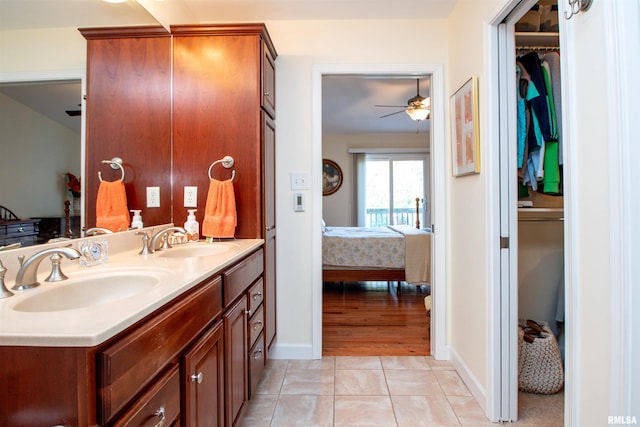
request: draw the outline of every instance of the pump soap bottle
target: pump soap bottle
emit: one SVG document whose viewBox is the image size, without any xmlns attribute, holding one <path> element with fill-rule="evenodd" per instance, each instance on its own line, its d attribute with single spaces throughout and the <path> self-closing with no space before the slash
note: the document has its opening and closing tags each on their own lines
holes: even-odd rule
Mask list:
<svg viewBox="0 0 640 427">
<path fill-rule="evenodd" d="M 188 210 L 188 215 L 187 220 L 184 224 L 184 228 L 187 233 L 187 239 L 190 241 L 199 241 L 199 224 L 196 219 L 195 215 L 196 209 L 192 209 Z"/>
<path fill-rule="evenodd" d="M 141 210 L 130 210 L 133 214 L 133 216 L 131 224 L 131 228 L 136 228 L 140 229 L 143 228 L 143 224 L 141 214 Z"/>
</svg>

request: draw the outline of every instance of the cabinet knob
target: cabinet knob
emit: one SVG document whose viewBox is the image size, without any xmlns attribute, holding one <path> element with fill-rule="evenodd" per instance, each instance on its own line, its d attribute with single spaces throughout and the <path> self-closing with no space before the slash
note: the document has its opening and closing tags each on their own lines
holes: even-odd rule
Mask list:
<svg viewBox="0 0 640 427">
<path fill-rule="evenodd" d="M 200 372 L 197 374 L 192 374 L 191 377 L 190 376 L 192 382 L 197 382 L 198 384 L 202 383 L 203 379 L 203 374 L 204 373 Z"/>
<path fill-rule="evenodd" d="M 253 299 L 254 301 L 259 299 L 262 295 L 262 293 L 261 292 L 257 292 L 257 293 L 253 295 Z"/>
<path fill-rule="evenodd" d="M 254 360 L 256 360 L 262 357 L 262 349 L 259 349 L 255 351 L 253 355 Z"/>
<path fill-rule="evenodd" d="M 162 427 L 164 423 L 166 417 L 165 414 L 165 408 L 163 407 L 161 407 L 153 414 L 157 417 L 161 419 L 155 425 L 155 427 Z"/>
</svg>

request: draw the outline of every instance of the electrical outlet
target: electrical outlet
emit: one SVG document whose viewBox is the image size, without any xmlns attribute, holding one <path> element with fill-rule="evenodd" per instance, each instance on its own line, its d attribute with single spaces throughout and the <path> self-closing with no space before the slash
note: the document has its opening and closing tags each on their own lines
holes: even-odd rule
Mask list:
<svg viewBox="0 0 640 427">
<path fill-rule="evenodd" d="M 160 207 L 160 188 L 158 187 L 146 187 L 147 208 Z"/>
<path fill-rule="evenodd" d="M 195 186 L 185 186 L 184 189 L 184 207 L 197 207 L 197 187 Z"/>
</svg>

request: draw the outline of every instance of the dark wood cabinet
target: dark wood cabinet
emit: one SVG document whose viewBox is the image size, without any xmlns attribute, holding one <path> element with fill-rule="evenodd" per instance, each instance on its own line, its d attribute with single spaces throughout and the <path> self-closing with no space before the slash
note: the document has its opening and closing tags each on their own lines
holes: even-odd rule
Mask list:
<svg viewBox="0 0 640 427">
<path fill-rule="evenodd" d="M 231 427 L 235 423 L 248 397 L 248 370 L 247 337 L 247 303 L 245 298 L 242 298 L 236 302 L 232 308 L 225 313 L 224 320 L 225 348 L 225 372 L 226 376 L 225 399 L 226 425 Z"/>
<path fill-rule="evenodd" d="M 90 348 L 0 346 L 0 358 L 5 364 L 0 373 L 0 383 L 8 386 L 0 389 L 0 425 L 87 425 L 154 426 L 163 419 L 166 426 L 231 426 L 237 424 L 249 395 L 249 387 L 255 388 L 264 367 L 264 351 L 262 327 L 263 311 L 263 249 L 259 248 L 222 271 L 217 273 L 104 343 Z M 235 292 L 235 297 L 224 303 L 223 293 Z"/>
<path fill-rule="evenodd" d="M 182 382 L 184 389 L 183 393 L 184 401 L 183 419 L 186 426 L 203 427 L 224 425 L 224 338 L 223 321 L 218 321 L 203 337 L 199 339 L 183 357 L 184 376 Z"/>
<path fill-rule="evenodd" d="M 18 220 L 0 220 L 0 246 L 4 246 L 16 243 L 21 243 L 22 246 L 29 246 L 37 243 L 39 228 L 38 229 L 39 219 L 20 219 Z"/>
<path fill-rule="evenodd" d="M 264 161 L 263 178 L 264 197 L 263 202 L 263 220 L 264 228 L 262 237 L 265 241 L 264 256 L 264 279 L 265 283 L 264 290 L 265 318 L 265 345 L 270 349 L 276 336 L 276 218 L 275 199 L 276 195 L 275 174 L 275 152 L 276 148 L 275 129 L 275 124 L 271 117 L 262 112 L 263 157 Z"/>
<path fill-rule="evenodd" d="M 95 226 L 95 198 L 99 183 L 96 175 L 99 170 L 107 181 L 118 179 L 120 172 L 100 163 L 117 156 L 124 160 L 125 184 L 129 209 L 143 209 L 145 224 L 173 223 L 182 224 L 186 219 L 184 204 L 184 186 L 198 187 L 197 215 L 201 225 L 210 182 L 207 172 L 212 163 L 228 155 L 234 158 L 234 185 L 237 213 L 236 238 L 264 238 L 265 302 L 265 344 L 270 348 L 276 337 L 276 249 L 275 184 L 276 51 L 265 25 L 257 24 L 188 25 L 171 26 L 169 33 L 162 27 L 135 27 L 80 29 L 87 41 L 87 154 L 86 158 L 87 198 L 86 227 Z M 162 204 L 160 208 L 146 208 L 146 188 L 150 186 L 160 186 Z M 213 167 L 211 177 L 221 180 L 229 179 L 232 172 L 222 167 Z"/>
</svg>

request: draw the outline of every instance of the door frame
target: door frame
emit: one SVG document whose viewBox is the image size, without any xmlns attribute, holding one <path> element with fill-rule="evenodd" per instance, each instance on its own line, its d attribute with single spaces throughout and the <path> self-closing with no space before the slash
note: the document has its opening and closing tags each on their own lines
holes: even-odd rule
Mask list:
<svg viewBox="0 0 640 427">
<path fill-rule="evenodd" d="M 431 75 L 431 103 L 432 107 L 431 120 L 431 163 L 432 223 L 438 225 L 432 234 L 431 269 L 432 296 L 431 325 L 431 355 L 437 359 L 448 359 L 446 343 L 446 261 L 445 232 L 446 228 L 445 201 L 445 125 L 444 68 L 442 64 L 314 64 L 312 74 L 312 163 L 311 172 L 313 177 L 320 177 L 322 172 L 322 76 L 327 75 L 371 75 L 390 76 Z M 312 240 L 312 359 L 322 359 L 322 235 L 321 231 L 322 213 L 322 197 L 321 186 L 315 185 L 312 189 Z"/>
<path fill-rule="evenodd" d="M 517 333 L 518 311 L 518 226 L 516 173 L 517 169 L 516 150 L 510 149 L 516 138 L 515 67 L 515 24 L 538 0 L 510 0 L 492 15 L 487 24 L 487 50 L 488 54 L 487 69 L 488 90 L 490 140 L 499 141 L 491 147 L 488 159 L 495 165 L 489 167 L 490 179 L 488 218 L 492 218 L 490 225 L 491 247 L 489 253 L 490 262 L 489 281 L 489 345 L 486 405 L 487 416 L 494 422 L 509 422 L 518 420 L 518 338 Z M 565 237 L 568 229 L 569 219 L 565 212 Z M 501 245 L 502 237 L 509 240 L 506 248 Z M 571 391 L 568 387 L 565 399 L 569 399 Z M 564 66 L 567 57 L 560 57 Z M 569 256 L 565 250 L 565 263 Z M 558 12 L 561 18 L 561 6 Z"/>
</svg>

